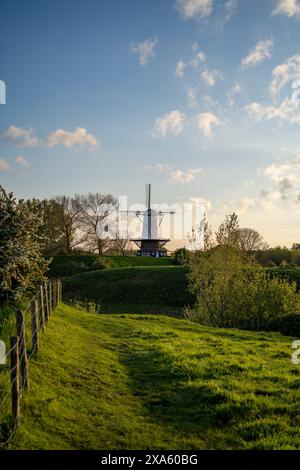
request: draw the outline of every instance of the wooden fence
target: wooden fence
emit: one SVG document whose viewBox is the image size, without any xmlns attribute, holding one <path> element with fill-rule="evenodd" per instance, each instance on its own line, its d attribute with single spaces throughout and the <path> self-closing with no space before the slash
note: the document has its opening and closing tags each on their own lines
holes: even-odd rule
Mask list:
<svg viewBox="0 0 300 470">
<path fill-rule="evenodd" d="M 28 364 L 30 359 L 38 354 L 39 350 L 39 338 L 51 316 L 53 311 L 62 298 L 62 288 L 61 281 L 57 280 L 58 281 L 48 282 L 40 286 L 39 290 L 35 296 L 24 310 L 18 309 L 16 312 L 16 335 L 10 337 L 10 348 L 5 357 L 9 360 L 10 366 L 7 374 L 0 374 L 0 381 L 10 376 L 10 384 L 9 389 L 0 403 L 0 410 L 10 399 L 11 403 L 12 424 L 13 432 L 18 428 L 20 417 L 20 401 L 22 396 L 23 390 L 29 390 L 30 388 Z"/>
</svg>

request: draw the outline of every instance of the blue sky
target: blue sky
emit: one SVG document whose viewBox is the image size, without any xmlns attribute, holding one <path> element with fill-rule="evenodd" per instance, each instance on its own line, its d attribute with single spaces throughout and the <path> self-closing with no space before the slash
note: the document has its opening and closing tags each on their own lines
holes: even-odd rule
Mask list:
<svg viewBox="0 0 300 470">
<path fill-rule="evenodd" d="M 93 192 L 111 192 L 115 195 L 127 194 L 131 203 L 143 199 L 145 182 L 152 182 L 154 200 L 167 203 L 186 202 L 197 197 L 206 204 L 211 222 L 214 226 L 228 213 L 234 210 L 239 213 L 241 224 L 259 229 L 270 244 L 290 244 L 300 240 L 298 191 L 300 176 L 300 109 L 297 92 L 300 75 L 300 2 L 295 0 L 86 0 L 2 1 L 0 19 L 0 79 L 6 82 L 6 105 L 0 105 L 0 182 L 19 197 L 46 197 L 54 195 Z"/>
</svg>

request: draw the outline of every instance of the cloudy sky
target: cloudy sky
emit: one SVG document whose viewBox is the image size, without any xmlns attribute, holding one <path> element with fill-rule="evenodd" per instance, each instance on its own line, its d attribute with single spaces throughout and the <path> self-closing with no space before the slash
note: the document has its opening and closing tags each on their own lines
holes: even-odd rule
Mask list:
<svg viewBox="0 0 300 470">
<path fill-rule="evenodd" d="M 2 0 L 0 20 L 0 79 L 6 83 L 6 104 L 0 106 L 0 180 L 2 185 L 15 192 L 18 197 L 42 197 L 88 191 L 111 192 L 115 195 L 128 195 L 130 203 L 144 200 L 144 182 L 153 183 L 154 201 L 172 204 L 198 199 L 205 201 L 210 221 L 215 225 L 229 212 L 238 211 L 242 225 L 257 228 L 271 245 L 300 243 L 300 0 L 43 0 Z"/>
</svg>

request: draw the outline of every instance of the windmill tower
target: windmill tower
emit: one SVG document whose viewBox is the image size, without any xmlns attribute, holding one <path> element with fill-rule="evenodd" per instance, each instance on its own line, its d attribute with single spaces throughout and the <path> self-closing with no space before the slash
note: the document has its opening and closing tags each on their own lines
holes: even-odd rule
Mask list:
<svg viewBox="0 0 300 470">
<path fill-rule="evenodd" d="M 131 239 L 137 245 L 139 249 L 137 253 L 138 256 L 143 256 L 162 257 L 167 256 L 167 250 L 165 247 L 166 243 L 170 241 L 169 239 L 162 239 L 158 237 L 158 229 L 162 222 L 164 215 L 169 214 L 173 214 L 176 212 L 170 211 L 160 211 L 158 212 L 151 208 L 151 185 L 146 183 L 146 211 L 129 211 L 126 213 L 134 213 L 142 223 L 143 226 L 142 231 L 142 237 L 139 239 Z"/>
</svg>

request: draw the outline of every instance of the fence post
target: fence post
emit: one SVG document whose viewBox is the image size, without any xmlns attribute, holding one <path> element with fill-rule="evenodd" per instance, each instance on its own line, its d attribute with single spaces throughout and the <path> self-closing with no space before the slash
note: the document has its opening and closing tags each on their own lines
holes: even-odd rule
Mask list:
<svg viewBox="0 0 300 470">
<path fill-rule="evenodd" d="M 55 280 L 52 285 L 52 297 L 53 301 L 52 299 L 53 311 L 56 307 L 56 286 L 57 284 Z"/>
<path fill-rule="evenodd" d="M 38 319 L 37 321 L 38 313 L 38 303 L 36 299 L 34 299 L 31 304 L 31 317 L 32 337 L 32 350 L 34 354 L 38 353 L 39 346 L 38 331 Z"/>
<path fill-rule="evenodd" d="M 58 300 L 60 303 L 62 300 L 62 283 L 60 279 L 58 282 L 59 289 L 59 293 Z"/>
<path fill-rule="evenodd" d="M 56 295 L 56 305 L 58 305 L 60 300 L 59 301 L 60 291 L 60 282 L 61 281 L 57 280 L 57 286 L 56 290 L 57 288 Z"/>
<path fill-rule="evenodd" d="M 44 296 L 45 302 L 44 300 L 45 310 L 45 321 L 48 322 L 49 318 L 49 310 L 48 293 L 48 286 L 46 282 L 44 285 Z"/>
<path fill-rule="evenodd" d="M 16 317 L 17 335 L 19 339 L 19 364 L 21 375 L 21 388 L 29 390 L 28 362 L 26 344 L 25 327 L 24 316 L 22 310 L 16 310 Z"/>
<path fill-rule="evenodd" d="M 40 289 L 40 306 L 39 317 L 40 327 L 41 327 L 43 331 L 45 327 L 45 315 L 44 300 L 44 296 L 43 287 L 41 284 Z"/>
<path fill-rule="evenodd" d="M 11 382 L 12 406 L 13 426 L 15 430 L 19 425 L 20 411 L 20 400 L 19 377 L 19 358 L 18 337 L 14 336 L 10 338 L 10 346 L 11 350 L 10 355 Z"/>
<path fill-rule="evenodd" d="M 51 316 L 52 312 L 52 290 L 51 281 L 49 284 L 49 316 Z"/>
</svg>

